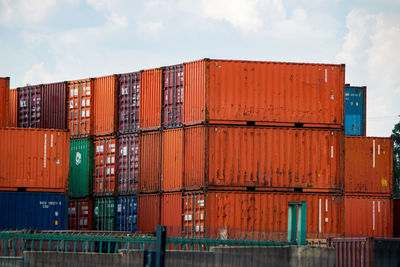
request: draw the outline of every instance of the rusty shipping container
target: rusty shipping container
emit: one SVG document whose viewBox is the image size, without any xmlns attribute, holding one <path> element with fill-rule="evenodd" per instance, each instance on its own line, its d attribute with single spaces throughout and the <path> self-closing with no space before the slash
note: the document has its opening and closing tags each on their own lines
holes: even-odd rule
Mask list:
<svg viewBox="0 0 400 267">
<path fill-rule="evenodd" d="M 18 94 L 17 121 L 18 127 L 23 128 L 40 128 L 41 109 L 42 103 L 41 99 L 42 95 L 42 85 L 35 85 L 31 86 L 28 86 L 20 88 L 17 88 Z"/>
<path fill-rule="evenodd" d="M 161 97 L 162 77 L 162 73 L 161 69 L 152 69 L 150 70 L 146 70 L 141 72 L 140 83 L 140 110 L 139 114 L 140 120 L 140 128 L 146 130 L 153 130 L 161 128 Z"/>
<path fill-rule="evenodd" d="M 181 203 L 177 203 L 175 195 L 167 197 L 171 204 L 162 205 L 163 224 L 172 229 L 177 229 L 181 226 L 183 236 L 193 238 L 201 238 L 205 237 L 212 238 L 233 239 L 238 238 L 286 241 L 287 237 L 288 211 L 288 202 L 299 201 L 307 201 L 307 239 L 335 237 L 341 237 L 343 232 L 343 206 L 342 197 L 336 194 L 294 193 L 260 192 L 220 191 L 209 191 L 205 193 L 200 191 L 198 192 L 187 192 L 183 194 Z M 181 217 L 180 221 L 175 217 Z"/>
<path fill-rule="evenodd" d="M 392 194 L 393 190 L 393 140 L 390 138 L 366 137 L 353 137 L 345 136 L 345 169 L 344 190 L 348 193 L 365 193 L 384 194 L 388 195 Z"/>
<path fill-rule="evenodd" d="M 69 136 L 68 131 L 62 130 L 38 129 L 4 128 L 0 130 L 0 190 L 5 191 L 15 191 L 19 190 L 34 191 L 59 192 L 67 192 L 68 188 L 69 148 Z"/>
<path fill-rule="evenodd" d="M 94 121 L 93 116 L 93 100 L 92 79 L 82 79 L 84 80 L 68 81 L 69 101 L 68 122 L 68 126 L 71 134 L 71 138 L 78 138 L 87 137 L 93 134 L 93 125 Z"/>
<path fill-rule="evenodd" d="M 345 222 L 344 228 L 346 237 L 362 237 L 366 236 L 387 237 L 391 237 L 393 233 L 393 220 L 392 201 L 390 197 L 370 196 L 344 196 Z"/>
<path fill-rule="evenodd" d="M 183 80 L 184 76 L 184 64 L 165 67 L 162 68 L 162 123 L 164 128 L 176 128 L 182 126 L 183 112 L 183 88 L 184 84 Z"/>
<path fill-rule="evenodd" d="M 161 185 L 161 191 L 180 191 L 183 187 L 183 169 L 184 165 L 183 156 L 183 143 L 184 139 L 183 136 L 184 130 L 181 128 L 177 129 L 173 129 L 165 130 L 162 133 L 162 162 Z"/>
<path fill-rule="evenodd" d="M 112 75 L 108 76 L 96 78 L 93 79 L 94 89 L 94 130 L 93 134 L 96 136 L 100 136 L 109 135 L 116 133 L 117 128 L 118 104 L 118 75 Z"/>
<path fill-rule="evenodd" d="M 342 188 L 343 166 L 343 144 L 344 132 L 339 130 L 291 128 L 254 127 L 214 125 L 189 127 L 184 129 L 184 188 L 193 189 L 204 187 L 212 187 L 240 189 L 246 189 L 241 187 L 255 187 L 261 189 L 279 188 L 284 190 L 300 188 L 304 191 L 337 191 Z M 175 162 L 178 166 L 181 162 Z"/>
<path fill-rule="evenodd" d="M 136 193 L 138 189 L 139 177 L 139 160 L 140 156 L 139 151 L 139 134 L 131 134 L 127 135 L 122 135 L 117 138 L 117 163 L 118 187 L 117 194 L 131 194 Z"/>
<path fill-rule="evenodd" d="M 121 74 L 119 77 L 119 100 L 118 111 L 119 115 L 118 117 L 119 121 L 118 126 L 119 133 L 124 134 L 133 133 L 139 131 L 139 121 L 140 87 L 140 72 L 132 72 L 134 73 Z"/>
<path fill-rule="evenodd" d="M 160 194 L 142 194 L 138 196 L 138 201 L 137 230 L 138 232 L 149 233 L 156 231 L 156 226 L 160 224 L 161 197 Z"/>
<path fill-rule="evenodd" d="M 8 116 L 9 110 L 9 77 L 0 77 L 0 127 L 4 127 L 9 126 L 9 114 Z"/>
<path fill-rule="evenodd" d="M 205 59 L 184 64 L 184 124 L 198 124 L 204 121 L 222 123 L 262 123 L 270 125 L 281 125 L 292 126 L 298 124 L 305 126 L 319 126 L 340 128 L 344 126 L 344 93 L 345 65 L 271 62 L 223 60 Z"/>
<path fill-rule="evenodd" d="M 67 82 L 57 82 L 59 83 L 43 84 L 41 94 L 41 104 L 42 108 L 41 111 L 40 124 L 40 128 L 59 129 L 67 129 L 67 98 L 68 94 L 67 89 Z"/>
<path fill-rule="evenodd" d="M 68 230 L 92 230 L 93 226 L 93 200 L 89 198 L 85 198 L 73 199 L 70 198 L 68 201 Z"/>
<path fill-rule="evenodd" d="M 139 170 L 139 192 L 158 192 L 160 189 L 161 163 L 161 131 L 156 131 L 154 132 L 147 132 L 141 133 L 139 141 L 140 147 L 139 151 L 140 155 L 139 162 L 140 169 Z"/>
<path fill-rule="evenodd" d="M 94 172 L 93 189 L 93 195 L 100 196 L 104 196 L 113 195 L 115 191 L 116 187 L 116 140 L 115 136 L 105 136 L 103 137 L 98 137 L 94 138 L 94 157 L 93 168 Z"/>
<path fill-rule="evenodd" d="M 181 237 L 182 231 L 182 192 L 175 192 L 173 193 L 166 193 L 162 194 L 161 199 L 161 225 L 167 226 L 167 236 L 172 237 Z"/>
<path fill-rule="evenodd" d="M 9 127 L 17 127 L 17 120 L 18 94 L 17 89 L 10 89 L 9 92 Z"/>
<path fill-rule="evenodd" d="M 335 259 L 335 266 L 339 267 L 354 266 L 366 267 L 381 266 L 400 266 L 400 259 L 399 255 L 400 251 L 400 238 L 387 238 L 362 237 L 358 238 L 334 238 L 329 240 L 329 246 L 334 247 L 336 252 Z"/>
</svg>

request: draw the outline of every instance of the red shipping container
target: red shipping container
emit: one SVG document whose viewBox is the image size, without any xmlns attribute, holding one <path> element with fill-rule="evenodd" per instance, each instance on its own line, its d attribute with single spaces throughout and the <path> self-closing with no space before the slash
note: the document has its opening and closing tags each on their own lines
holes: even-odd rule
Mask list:
<svg viewBox="0 0 400 267">
<path fill-rule="evenodd" d="M 400 237 L 400 199 L 394 199 L 393 202 L 393 236 L 396 237 Z"/>
<path fill-rule="evenodd" d="M 139 114 L 140 118 L 140 128 L 147 130 L 153 130 L 161 128 L 161 95 L 162 77 L 162 73 L 161 69 L 152 69 L 150 70 L 146 70 L 141 72 L 140 83 L 140 110 Z"/>
<path fill-rule="evenodd" d="M 9 127 L 17 127 L 17 116 L 18 98 L 18 94 L 17 89 L 10 89 L 9 94 Z"/>
<path fill-rule="evenodd" d="M 35 85 L 33 86 L 28 86 L 17 89 L 18 93 L 18 114 L 17 119 L 18 123 L 18 127 L 23 128 L 40 128 L 41 108 L 42 103 L 41 99 L 42 95 L 42 85 Z"/>
<path fill-rule="evenodd" d="M 211 191 L 207 192 L 188 192 L 183 194 L 182 205 L 182 212 L 183 236 L 190 238 L 199 238 L 203 237 L 229 239 L 255 239 L 287 241 L 288 202 L 299 201 L 307 201 L 307 239 L 338 237 L 342 236 L 343 228 L 343 206 L 342 197 L 336 194 L 294 193 L 262 192 L 219 191 Z M 179 216 L 179 207 L 173 214 L 169 214 L 170 218 Z"/>
<path fill-rule="evenodd" d="M 367 236 L 384 237 L 392 237 L 393 231 L 393 220 L 392 201 L 390 197 L 368 196 L 344 196 L 345 223 L 344 228 L 346 237 L 363 237 Z"/>
<path fill-rule="evenodd" d="M 138 224 L 137 226 L 138 232 L 151 233 L 156 233 L 156 226 L 160 224 L 161 199 L 160 194 L 142 194 L 138 196 L 138 217 L 137 215 Z"/>
<path fill-rule="evenodd" d="M 166 130 L 162 132 L 162 162 L 161 185 L 161 191 L 178 191 L 182 190 L 183 186 L 183 134 L 184 130 L 181 128 L 179 129 L 174 129 Z"/>
<path fill-rule="evenodd" d="M 176 128 L 182 126 L 183 112 L 183 87 L 184 69 L 183 64 L 162 68 L 162 93 L 163 97 L 162 108 L 162 123 L 164 128 Z"/>
<path fill-rule="evenodd" d="M 345 168 L 344 191 L 350 193 L 364 193 L 383 194 L 390 195 L 393 191 L 393 140 L 390 138 L 364 137 L 353 137 L 345 136 Z"/>
<path fill-rule="evenodd" d="M 93 200 L 89 198 L 85 198 L 73 199 L 70 198 L 68 201 L 68 230 L 92 230 L 93 226 Z"/>
<path fill-rule="evenodd" d="M 143 132 L 140 136 L 140 147 L 139 151 L 140 155 L 139 162 L 140 166 L 139 173 L 139 188 L 140 192 L 158 192 L 160 189 L 161 163 L 161 133 L 158 131 L 154 132 Z"/>
<path fill-rule="evenodd" d="M 5 191 L 15 191 L 19 190 L 49 192 L 68 192 L 69 153 L 69 133 L 65 130 L 35 129 L 9 128 L 0 128 L 0 190 Z"/>
<path fill-rule="evenodd" d="M 5 77 L 5 78 L 0 77 L 0 127 L 5 127 L 9 125 L 8 113 L 9 111 L 9 77 Z"/>
<path fill-rule="evenodd" d="M 247 61 L 205 59 L 184 64 L 184 124 L 189 125 L 198 124 L 205 121 L 212 123 L 259 123 L 271 125 L 293 126 L 299 123 L 305 126 L 319 126 L 340 128 L 344 126 L 344 96 L 345 66 L 342 65 Z"/>
<path fill-rule="evenodd" d="M 71 133 L 71 138 L 78 138 L 87 137 L 92 135 L 94 119 L 93 118 L 93 101 L 92 79 L 86 79 L 82 80 L 70 81 L 68 83 L 69 99 L 68 126 Z"/>
<path fill-rule="evenodd" d="M 139 178 L 139 134 L 131 134 L 117 137 L 118 154 L 117 152 L 118 184 L 118 194 L 129 194 L 136 193 L 138 188 Z"/>
<path fill-rule="evenodd" d="M 113 136 L 106 136 L 104 137 L 98 137 L 94 138 L 94 149 L 95 149 L 94 162 L 93 171 L 94 169 L 93 195 L 102 196 L 113 195 L 115 191 L 116 183 L 116 138 Z"/>
<path fill-rule="evenodd" d="M 343 146 L 344 134 L 342 130 L 291 128 L 221 126 L 199 126 L 184 128 L 184 188 L 189 189 L 198 189 L 204 187 L 216 187 L 224 189 L 246 189 L 242 187 L 252 187 L 268 189 L 277 189 L 292 190 L 296 188 L 301 188 L 305 191 L 338 191 L 342 188 L 343 166 Z M 177 162 L 178 167 L 181 162 Z"/>
<path fill-rule="evenodd" d="M 119 118 L 118 129 L 121 134 L 133 133 L 139 130 L 139 121 L 140 87 L 140 72 L 132 72 L 134 73 L 121 74 L 119 77 L 119 106 L 118 104 L 119 112 Z"/>
<path fill-rule="evenodd" d="M 118 96 L 118 79 L 117 75 L 108 76 L 96 78 L 93 79 L 94 89 L 94 130 L 93 134 L 96 136 L 100 136 L 109 135 L 116 133 L 117 128 Z"/>
<path fill-rule="evenodd" d="M 41 105 L 42 107 L 40 119 L 40 128 L 59 129 L 67 129 L 67 98 L 68 94 L 67 89 L 67 82 L 58 82 L 60 83 L 43 84 L 41 94 Z"/>
<path fill-rule="evenodd" d="M 167 237 L 180 237 L 182 233 L 182 192 L 176 192 L 174 193 L 166 193 L 161 196 L 161 225 L 167 226 Z"/>
</svg>

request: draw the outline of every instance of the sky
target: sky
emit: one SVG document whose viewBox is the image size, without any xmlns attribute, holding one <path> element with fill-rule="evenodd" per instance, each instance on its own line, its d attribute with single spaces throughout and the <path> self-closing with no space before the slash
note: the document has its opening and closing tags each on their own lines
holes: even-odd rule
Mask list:
<svg viewBox="0 0 400 267">
<path fill-rule="evenodd" d="M 131 72 L 149 68 L 171 65 L 203 58 L 346 64 L 346 82 L 356 86 L 367 86 L 367 136 L 390 136 L 395 123 L 400 122 L 400 0 L 243 0 L 63 0 L 0 0 L 0 77 L 11 76 L 10 86 L 14 88 L 30 84 L 36 84 Z"/>
</svg>

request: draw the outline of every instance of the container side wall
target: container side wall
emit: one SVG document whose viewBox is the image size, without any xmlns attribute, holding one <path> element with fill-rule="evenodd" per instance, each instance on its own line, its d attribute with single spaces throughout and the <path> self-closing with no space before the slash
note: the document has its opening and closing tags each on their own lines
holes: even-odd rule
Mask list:
<svg viewBox="0 0 400 267">
<path fill-rule="evenodd" d="M 7 77 L 5 78 L 0 78 L 0 127 L 5 127 L 9 125 L 9 98 L 10 100 L 9 93 L 9 78 Z"/>
<path fill-rule="evenodd" d="M 139 151 L 139 134 L 131 134 L 117 137 L 118 148 L 117 155 L 117 164 L 118 172 L 117 170 L 118 180 L 118 194 L 129 194 L 136 193 L 138 189 L 139 177 L 139 160 L 140 156 Z"/>
<path fill-rule="evenodd" d="M 151 70 L 146 70 L 141 73 L 140 82 L 141 93 L 140 100 L 140 110 L 139 114 L 140 118 L 140 129 L 157 129 L 161 127 L 161 93 L 162 77 L 162 73 L 161 69 L 153 69 Z"/>
<path fill-rule="evenodd" d="M 18 114 L 17 118 L 18 122 L 18 127 L 25 128 L 40 128 L 41 123 L 42 105 L 41 93 L 42 91 L 42 85 L 37 85 L 33 86 L 29 86 L 20 88 L 17 89 L 18 93 Z"/>
<path fill-rule="evenodd" d="M 136 232 L 137 230 L 137 196 L 118 196 L 116 200 L 116 206 L 117 204 L 116 213 L 116 218 L 115 230 L 119 231 Z"/>
<path fill-rule="evenodd" d="M 162 163 L 161 186 L 161 191 L 180 191 L 183 187 L 183 131 L 182 127 L 181 129 L 174 129 L 163 131 L 162 136 Z"/>
<path fill-rule="evenodd" d="M 160 190 L 161 163 L 161 132 L 149 132 L 147 133 L 142 133 L 140 136 L 140 156 L 139 163 L 140 165 L 139 188 L 141 192 L 155 192 Z"/>
<path fill-rule="evenodd" d="M 93 194 L 98 196 L 113 195 L 115 191 L 116 187 L 116 138 L 112 136 L 106 137 L 98 137 L 94 139 L 94 154 L 93 169 L 94 173 L 93 188 Z"/>
<path fill-rule="evenodd" d="M 126 134 L 135 132 L 139 130 L 139 114 L 140 92 L 140 72 L 133 72 L 135 73 L 121 74 L 119 78 L 119 103 L 118 107 L 119 111 L 119 121 L 118 125 L 119 133 Z"/>
<path fill-rule="evenodd" d="M 141 232 L 148 233 L 156 231 L 156 226 L 160 224 L 160 218 L 161 200 L 159 194 L 148 194 L 144 195 L 139 195 L 138 200 L 138 231 Z"/>
<path fill-rule="evenodd" d="M 167 226 L 167 236 L 172 237 L 181 237 L 182 231 L 182 192 L 176 193 L 167 193 L 162 195 L 161 200 L 161 225 Z"/>
<path fill-rule="evenodd" d="M 95 198 L 94 203 L 94 226 L 93 224 L 94 230 L 110 231 L 114 231 L 115 223 L 115 201 L 113 198 L 109 197 L 103 197 L 101 198 Z"/>
<path fill-rule="evenodd" d="M 162 123 L 164 128 L 176 128 L 182 126 L 183 108 L 183 100 L 184 72 L 184 68 L 183 64 L 161 68 L 162 69 Z"/>
<path fill-rule="evenodd" d="M 205 186 L 206 168 L 205 162 L 206 156 L 206 128 L 203 126 L 197 126 L 195 127 L 185 128 L 184 131 L 184 188 L 188 189 L 195 188 L 200 188 Z"/>
<path fill-rule="evenodd" d="M 44 84 L 41 92 L 42 108 L 40 124 L 40 128 L 63 129 L 67 129 L 67 83 L 65 82 L 59 82 L 61 83 Z"/>
<path fill-rule="evenodd" d="M 115 133 L 117 129 L 117 121 L 118 95 L 117 91 L 118 87 L 118 80 L 116 75 L 112 75 L 110 76 L 102 77 L 94 79 L 94 135 L 98 136 L 105 135 L 110 135 Z"/>
<path fill-rule="evenodd" d="M 9 127 L 17 127 L 17 116 L 18 98 L 18 93 L 17 89 L 10 89 L 9 94 Z"/>
<path fill-rule="evenodd" d="M 68 204 L 68 230 L 92 230 L 93 224 L 93 200 L 88 198 L 82 198 L 78 199 L 69 199 Z"/>
<path fill-rule="evenodd" d="M 70 160 L 69 183 L 69 196 L 76 198 L 80 198 L 88 196 L 92 194 L 93 182 L 93 141 L 89 139 L 70 139 Z"/>
</svg>

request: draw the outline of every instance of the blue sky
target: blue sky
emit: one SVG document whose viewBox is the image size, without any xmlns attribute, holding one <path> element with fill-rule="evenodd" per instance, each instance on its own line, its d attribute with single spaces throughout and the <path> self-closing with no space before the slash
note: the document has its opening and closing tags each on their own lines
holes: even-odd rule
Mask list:
<svg viewBox="0 0 400 267">
<path fill-rule="evenodd" d="M 355 1 L 337 0 L 218 0 L 133 0 L 129 1 L 113 0 L 0 0 L 0 76 L 10 76 L 12 88 L 25 85 L 123 73 L 149 68 L 169 65 L 202 58 L 241 59 L 275 61 L 332 63 L 346 63 L 346 83 L 368 86 L 367 101 L 367 134 L 371 136 L 389 136 L 400 115 L 400 0 Z"/>
</svg>

